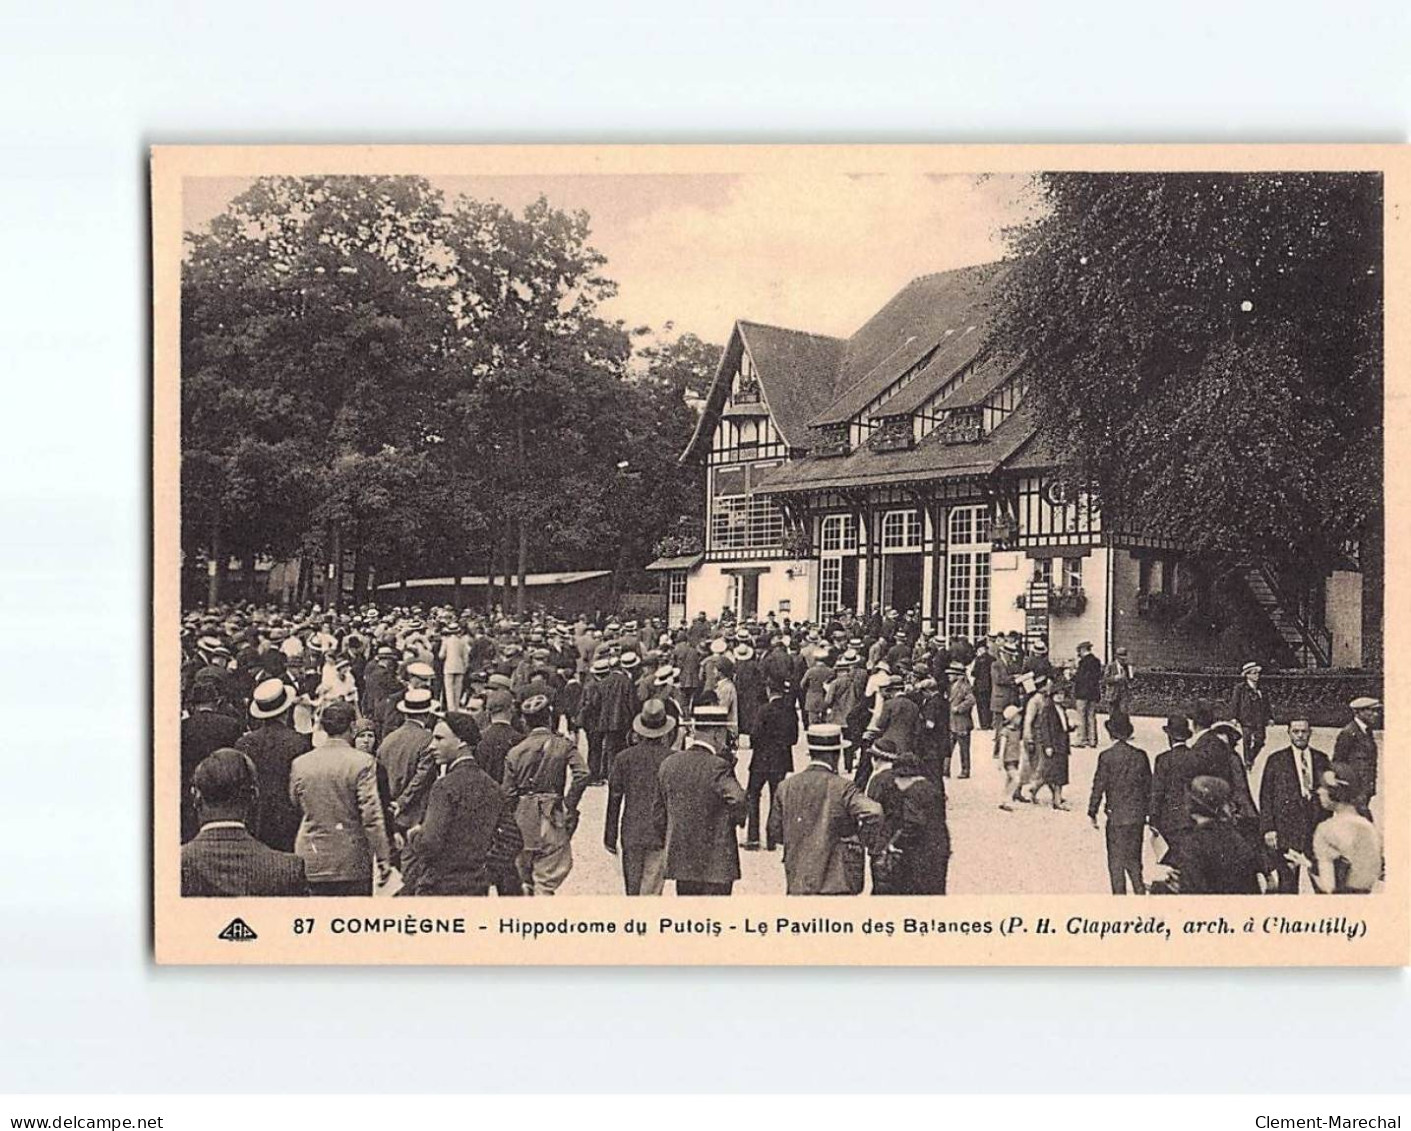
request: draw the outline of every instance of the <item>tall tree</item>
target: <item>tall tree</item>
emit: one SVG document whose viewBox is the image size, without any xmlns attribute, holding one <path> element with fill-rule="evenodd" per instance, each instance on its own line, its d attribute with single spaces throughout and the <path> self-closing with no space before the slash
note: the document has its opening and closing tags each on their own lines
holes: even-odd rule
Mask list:
<svg viewBox="0 0 1411 1131">
<path fill-rule="evenodd" d="M 262 178 L 233 201 L 206 233 L 189 236 L 183 275 L 183 458 L 192 471 L 184 493 L 204 550 L 220 563 L 229 552 L 288 549 L 287 545 L 239 545 L 285 527 L 284 516 L 318 535 L 325 596 L 339 600 L 345 526 L 369 524 L 375 515 L 392 513 L 379 493 L 362 493 L 360 457 L 374 457 L 379 470 L 423 446 L 427 425 L 424 392 L 456 343 L 446 301 L 440 196 L 425 180 L 405 177 Z M 240 453 L 248 466 L 252 449 L 277 453 L 278 475 L 241 495 Z M 383 483 L 406 483 L 406 475 L 387 474 Z M 263 514 L 241 512 L 242 497 Z"/>
<path fill-rule="evenodd" d="M 1382 187 L 1380 175 L 1311 173 L 1203 174 L 1054 174 L 1038 177 L 1046 207 L 1037 223 L 1013 233 L 1013 261 L 1000 294 L 995 339 L 1000 348 L 1025 359 L 1045 438 L 1072 478 L 1098 486 L 1106 512 L 1128 529 L 1175 539 L 1217 571 L 1251 555 L 1274 561 L 1294 577 L 1320 576 L 1338 564 L 1348 541 L 1360 542 L 1364 575 L 1364 654 L 1380 658 L 1382 485 Z"/>
</svg>

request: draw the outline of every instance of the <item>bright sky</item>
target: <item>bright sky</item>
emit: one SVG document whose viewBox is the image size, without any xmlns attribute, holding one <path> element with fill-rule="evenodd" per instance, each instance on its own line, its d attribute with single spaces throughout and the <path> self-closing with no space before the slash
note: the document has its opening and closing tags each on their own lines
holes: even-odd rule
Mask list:
<svg viewBox="0 0 1411 1131">
<path fill-rule="evenodd" d="M 557 208 L 587 210 L 592 220 L 592 243 L 608 257 L 606 275 L 619 283 L 619 294 L 603 311 L 633 327 L 645 324 L 660 332 L 666 323 L 722 344 L 737 318 L 841 336 L 849 335 L 914 276 L 989 261 L 1001 256 L 1003 230 L 1034 215 L 1035 201 L 1027 176 L 899 175 L 838 176 L 804 182 L 776 176 L 670 175 L 432 177 L 448 197 L 460 194 L 493 199 L 518 210 L 542 193 Z M 187 230 L 203 228 L 250 182 L 245 178 L 188 178 L 183 197 Z"/>
</svg>

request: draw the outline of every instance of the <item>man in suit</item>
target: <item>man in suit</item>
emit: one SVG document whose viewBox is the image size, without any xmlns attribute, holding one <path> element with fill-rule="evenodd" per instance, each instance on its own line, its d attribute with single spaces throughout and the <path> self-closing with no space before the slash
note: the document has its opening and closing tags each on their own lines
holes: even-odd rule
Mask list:
<svg viewBox="0 0 1411 1131">
<path fill-rule="evenodd" d="M 1020 705 L 1019 689 L 1017 680 L 1020 664 L 1019 654 L 1017 645 L 1006 639 L 1001 642 L 999 654 L 990 666 L 991 680 L 990 706 L 992 718 L 1003 718 L 1005 708 L 1011 705 Z M 1002 726 L 994 726 L 993 756 L 999 758 Z"/>
<path fill-rule="evenodd" d="M 290 797 L 303 814 L 294 850 L 304 861 L 313 895 L 372 895 L 374 867 L 379 881 L 385 883 L 390 874 L 390 846 L 377 787 L 377 768 L 373 757 L 350 745 L 356 713 L 351 705 L 340 701 L 327 705 L 320 720 L 328 740 L 293 761 L 290 776 Z"/>
<path fill-rule="evenodd" d="M 249 756 L 257 772 L 259 784 L 259 805 L 254 831 L 263 842 L 282 852 L 292 852 L 300 821 L 300 813 L 289 797 L 289 778 L 293 761 L 311 748 L 311 737 L 297 732 L 291 725 L 290 716 L 296 697 L 293 687 L 278 679 L 268 679 L 256 685 L 249 711 L 256 728 L 242 736 L 233 746 Z"/>
<path fill-rule="evenodd" d="M 431 727 L 434 702 L 429 687 L 407 689 L 397 706 L 403 722 L 382 740 L 377 751 L 377 761 L 386 774 L 389 791 L 388 803 L 397 829 L 403 832 L 423 821 L 428 794 L 437 775 L 437 761 L 431 747 Z"/>
<path fill-rule="evenodd" d="M 203 759 L 193 772 L 191 788 L 199 826 L 198 834 L 181 848 L 181 892 L 183 896 L 306 896 L 310 892 L 303 861 L 296 855 L 268 848 L 249 833 L 248 824 L 258 806 L 258 776 L 249 756 L 232 748 L 221 748 Z"/>
<path fill-rule="evenodd" d="M 784 781 L 774 795 L 769 818 L 769 836 L 782 844 L 787 893 L 791 895 L 859 895 L 864 883 L 864 852 L 860 839 L 868 838 L 881 823 L 882 805 L 866 796 L 854 782 L 838 774 L 838 763 L 846 743 L 840 726 L 831 724 L 810 725 L 806 733 L 810 764 Z"/>
<path fill-rule="evenodd" d="M 1262 669 L 1259 664 L 1251 661 L 1244 664 L 1242 668 L 1243 681 L 1236 688 L 1230 701 L 1230 715 L 1239 725 L 1242 741 L 1243 758 L 1246 768 L 1251 768 L 1266 739 L 1267 728 L 1273 717 L 1267 697 L 1259 685 Z"/>
<path fill-rule="evenodd" d="M 433 725 L 431 742 L 437 762 L 446 769 L 430 790 L 424 823 L 412 828 L 408 836 L 420 868 L 415 895 L 487 896 L 491 880 L 490 863 L 497 839 L 511 843 L 500 855 L 508 859 L 522 848 L 522 841 L 514 816 L 513 800 L 478 764 L 472 752 L 481 735 L 471 715 L 452 711 Z"/>
<path fill-rule="evenodd" d="M 1128 658 L 1128 650 L 1124 647 L 1119 647 L 1116 651 L 1114 661 L 1104 669 L 1102 682 L 1104 695 L 1109 712 L 1119 711 L 1128 712 L 1129 701 L 1134 672 Z"/>
<path fill-rule="evenodd" d="M 1073 694 L 1078 717 L 1078 734 L 1075 748 L 1094 748 L 1097 744 L 1096 714 L 1101 695 L 1103 668 L 1101 662 L 1093 653 L 1091 641 L 1082 641 L 1077 646 L 1078 661 L 1073 681 Z"/>
<path fill-rule="evenodd" d="M 655 825 L 655 811 L 660 791 L 659 774 L 661 765 L 672 753 L 671 741 L 676 724 L 662 699 L 649 699 L 633 722 L 637 742 L 618 753 L 609 779 L 604 829 L 604 844 L 610 854 L 620 854 L 626 895 L 661 895 L 664 882 L 664 841 Z"/>
<path fill-rule="evenodd" d="M 190 714 L 180 722 L 180 756 L 183 792 L 181 819 L 181 838 L 183 842 L 195 836 L 199 826 L 190 793 L 194 771 L 200 763 L 217 749 L 234 747 L 244 730 L 238 721 L 219 710 L 221 695 L 218 685 L 211 681 L 198 681 L 192 686 Z"/>
<path fill-rule="evenodd" d="M 1260 785 L 1259 800 L 1260 827 L 1269 857 L 1274 863 L 1278 894 L 1298 895 L 1300 869 L 1284 858 L 1290 850 L 1307 857 L 1311 854 L 1313 834 L 1317 824 L 1329 815 L 1320 802 L 1317 791 L 1330 762 L 1326 754 L 1311 747 L 1312 726 L 1306 719 L 1293 719 L 1288 724 L 1289 746 L 1271 753 L 1266 760 Z"/>
<path fill-rule="evenodd" d="M 1378 777 L 1378 751 L 1373 729 L 1378 725 L 1381 703 L 1372 697 L 1357 697 L 1348 704 L 1354 717 L 1338 735 L 1335 741 L 1333 760 L 1348 765 L 1360 777 L 1364 792 L 1356 811 L 1366 819 L 1371 821 L 1370 800 L 1377 793 Z"/>
<path fill-rule="evenodd" d="M 866 728 L 863 736 L 866 747 L 860 753 L 854 780 L 859 788 L 865 789 L 872 770 L 870 747 L 874 739 L 885 738 L 892 742 L 896 750 L 909 753 L 915 751 L 921 711 L 915 702 L 901 693 L 905 680 L 899 675 L 890 675 L 880 689 L 881 706 Z"/>
<path fill-rule="evenodd" d="M 752 738 L 747 789 L 748 809 L 746 839 L 743 846 L 748 850 L 759 850 L 760 815 L 759 810 L 765 785 L 769 787 L 771 803 L 782 781 L 793 769 L 793 747 L 798 740 L 799 732 L 798 717 L 793 699 L 785 696 L 787 688 L 783 681 L 772 679 L 767 686 L 768 700 L 760 712 Z M 776 842 L 769 840 L 766 846 L 771 852 L 776 846 Z"/>
<path fill-rule="evenodd" d="M 610 668 L 598 686 L 597 723 L 601 732 L 601 751 L 600 780 L 605 781 L 610 774 L 613 760 L 618 752 L 626 745 L 632 723 L 638 711 L 637 693 L 632 681 L 640 660 L 635 652 L 623 651 L 617 669 Z"/>
<path fill-rule="evenodd" d="M 1093 827 L 1098 828 L 1098 812 L 1105 798 L 1107 815 L 1106 838 L 1107 860 L 1111 889 L 1113 895 L 1126 895 L 1129 880 L 1133 894 L 1146 894 L 1142 873 L 1143 834 L 1151 796 L 1152 771 L 1146 752 L 1130 744 L 1134 731 L 1130 718 L 1124 712 L 1113 712 L 1104 724 L 1114 744 L 1099 754 L 1089 801 L 1088 816 Z"/>
<path fill-rule="evenodd" d="M 1192 736 L 1190 724 L 1183 715 L 1169 716 L 1163 730 L 1170 745 L 1169 749 L 1157 755 L 1153 769 L 1148 818 L 1150 829 L 1165 843 L 1158 851 L 1158 856 L 1190 827 L 1187 786 L 1195 776 L 1193 755 L 1188 744 Z"/>
<path fill-rule="evenodd" d="M 717 705 L 698 706 L 692 717 L 692 734 L 685 748 L 664 759 L 658 774 L 660 789 L 654 805 L 654 825 L 665 846 L 665 878 L 675 880 L 677 895 L 729 895 L 741 873 L 735 830 L 746 818 L 746 796 L 736 779 L 728 750 L 728 732 L 723 708 Z"/>
<path fill-rule="evenodd" d="M 495 782 L 502 782 L 505 762 L 509 752 L 524 736 L 512 723 L 515 711 L 512 693 L 498 688 L 488 692 L 485 698 L 485 710 L 489 717 L 489 722 L 482 732 L 474 751 L 477 764 Z"/>
</svg>

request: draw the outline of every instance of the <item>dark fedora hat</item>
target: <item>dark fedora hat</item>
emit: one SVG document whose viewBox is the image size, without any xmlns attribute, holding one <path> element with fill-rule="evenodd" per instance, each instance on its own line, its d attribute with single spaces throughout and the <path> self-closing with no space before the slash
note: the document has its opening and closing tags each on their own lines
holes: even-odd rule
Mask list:
<svg viewBox="0 0 1411 1131">
<path fill-rule="evenodd" d="M 633 731 L 644 738 L 660 738 L 670 733 L 675 728 L 675 722 L 668 713 L 662 699 L 653 698 L 646 701 L 633 723 Z"/>
<path fill-rule="evenodd" d="M 1132 737 L 1134 729 L 1131 719 L 1125 711 L 1114 709 L 1105 721 L 1105 728 L 1112 737 L 1118 739 L 1126 739 Z"/>
<path fill-rule="evenodd" d="M 1180 742 L 1188 740 L 1192 734 L 1189 722 L 1184 716 L 1173 715 L 1168 717 L 1167 721 L 1162 728 L 1173 742 Z"/>
</svg>

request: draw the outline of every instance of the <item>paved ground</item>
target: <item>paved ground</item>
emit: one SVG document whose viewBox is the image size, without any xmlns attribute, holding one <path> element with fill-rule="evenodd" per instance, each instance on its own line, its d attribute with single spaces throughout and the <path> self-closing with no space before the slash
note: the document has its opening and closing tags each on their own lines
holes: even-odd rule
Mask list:
<svg viewBox="0 0 1411 1131">
<path fill-rule="evenodd" d="M 967 780 L 950 779 L 947 783 L 949 824 L 954 845 L 948 884 L 951 894 L 1062 894 L 1108 892 L 1104 834 L 1090 825 L 1085 812 L 1098 751 L 1074 750 L 1070 760 L 1070 785 L 1064 794 L 1072 809 L 1058 812 L 1046 806 L 1019 805 L 1012 813 L 997 809 L 1004 779 L 990 755 L 992 736 L 988 731 L 974 734 L 972 777 Z M 606 794 L 605 788 L 589 789 L 582 804 L 582 821 L 574 840 L 575 866 L 560 893 L 564 895 L 619 894 L 623 891 L 619 861 L 601 846 Z M 742 879 L 735 887 L 737 893 L 784 894 L 784 876 L 779 852 L 741 852 Z M 1168 746 L 1160 729 L 1164 719 L 1137 717 L 1134 742 L 1153 758 Z M 1314 735 L 1315 748 L 1331 753 L 1336 730 L 1319 728 Z M 1288 745 L 1282 728 L 1271 731 L 1266 751 Z M 1251 787 L 1257 799 L 1263 757 L 1256 762 Z M 743 752 L 737 770 L 742 784 L 747 778 L 748 752 Z M 794 753 L 796 769 L 808 763 L 802 742 Z M 1378 821 L 1380 798 L 1372 806 Z M 1148 862 L 1154 862 L 1148 840 Z"/>
</svg>

